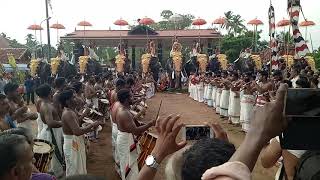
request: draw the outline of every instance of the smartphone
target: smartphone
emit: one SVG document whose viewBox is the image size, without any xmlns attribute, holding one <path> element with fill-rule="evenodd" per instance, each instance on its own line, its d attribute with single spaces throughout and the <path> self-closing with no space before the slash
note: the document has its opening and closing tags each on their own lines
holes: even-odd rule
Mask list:
<svg viewBox="0 0 320 180">
<path fill-rule="evenodd" d="M 281 134 L 280 139 L 281 146 L 283 149 L 298 150 L 320 150 L 320 141 L 317 140 L 317 137 L 320 137 L 320 89 L 288 89 L 285 99 L 284 115 L 288 122 L 288 126 L 286 130 Z"/>
<path fill-rule="evenodd" d="M 203 139 L 208 138 L 214 138 L 214 134 L 213 129 L 206 125 L 186 125 L 182 130 L 182 136 L 184 140 L 190 141 Z"/>
</svg>

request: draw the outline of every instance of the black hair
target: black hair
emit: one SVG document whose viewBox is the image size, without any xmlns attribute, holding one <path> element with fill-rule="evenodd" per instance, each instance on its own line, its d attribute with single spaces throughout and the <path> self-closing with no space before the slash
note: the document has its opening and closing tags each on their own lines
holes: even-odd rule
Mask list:
<svg viewBox="0 0 320 180">
<path fill-rule="evenodd" d="M 309 83 L 307 78 L 302 76 L 300 76 L 298 80 L 297 79 L 296 84 L 300 86 L 302 88 L 310 88 L 310 83 Z"/>
<path fill-rule="evenodd" d="M 4 92 L 7 96 L 9 94 L 7 93 L 14 92 L 19 88 L 19 85 L 15 83 L 10 82 L 8 83 L 4 86 Z"/>
<path fill-rule="evenodd" d="M 120 87 L 124 87 L 126 83 L 124 80 L 125 79 L 118 78 L 116 82 L 116 86 L 117 88 Z"/>
<path fill-rule="evenodd" d="M 281 70 L 274 70 L 272 74 L 274 76 L 282 76 L 282 74 Z"/>
<path fill-rule="evenodd" d="M 202 176 L 205 171 L 210 168 L 221 165 L 228 161 L 234 153 L 236 151 L 234 145 L 222 140 L 216 139 L 206 138 L 208 139 L 203 139 L 198 141 L 191 147 L 183 153 L 182 167 L 181 172 L 181 176 L 182 180 L 199 180 Z"/>
<path fill-rule="evenodd" d="M 14 167 L 17 163 L 19 158 L 23 156 L 20 149 L 21 147 L 24 143 L 28 143 L 28 142 L 25 136 L 15 134 L 11 134 L 1 133 L 0 136 L 0 160 L 1 158 L 0 165 L 0 177 L 3 177 L 6 173 L 10 171 L 10 169 Z"/>
<path fill-rule="evenodd" d="M 126 89 L 122 89 L 118 91 L 117 94 L 117 99 L 118 99 L 120 103 L 124 103 L 130 96 L 130 90 Z"/>
<path fill-rule="evenodd" d="M 59 103 L 61 104 L 62 108 L 67 107 L 67 106 L 66 102 L 72 98 L 73 96 L 73 91 L 69 89 L 70 90 L 65 90 L 60 93 L 58 99 Z"/>
<path fill-rule="evenodd" d="M 79 93 L 83 85 L 81 82 L 74 82 L 72 85 L 72 89 L 77 93 Z"/>
<path fill-rule="evenodd" d="M 126 80 L 126 84 L 130 86 L 133 86 L 134 85 L 134 81 L 133 77 L 128 77 Z"/>
<path fill-rule="evenodd" d="M 37 95 L 41 98 L 47 98 L 51 93 L 51 89 L 50 85 L 46 84 L 44 84 L 40 85 L 38 88 L 37 87 L 35 91 Z"/>
<path fill-rule="evenodd" d="M 59 77 L 55 79 L 54 84 L 55 88 L 60 88 L 64 86 L 66 82 L 66 79 L 62 77 Z"/>
<path fill-rule="evenodd" d="M 268 72 L 266 71 L 260 71 L 260 73 L 259 71 L 260 75 L 267 78 L 268 76 Z"/>
<path fill-rule="evenodd" d="M 289 80 L 284 80 L 284 84 L 285 82 L 288 86 L 288 88 L 292 88 L 293 86 L 292 87 L 292 82 Z"/>
</svg>

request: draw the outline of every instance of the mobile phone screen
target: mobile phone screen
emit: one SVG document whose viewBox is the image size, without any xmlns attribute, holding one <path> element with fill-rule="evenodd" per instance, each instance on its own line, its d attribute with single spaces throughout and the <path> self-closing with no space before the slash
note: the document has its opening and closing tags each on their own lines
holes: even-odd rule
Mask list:
<svg viewBox="0 0 320 180">
<path fill-rule="evenodd" d="M 212 136 L 212 132 L 210 127 L 208 126 L 186 126 L 185 129 L 185 139 L 188 140 L 198 140 L 206 138 L 211 138 Z"/>
<path fill-rule="evenodd" d="M 316 89 L 288 89 L 286 101 L 285 113 L 286 117 L 320 117 L 320 91 Z"/>
</svg>

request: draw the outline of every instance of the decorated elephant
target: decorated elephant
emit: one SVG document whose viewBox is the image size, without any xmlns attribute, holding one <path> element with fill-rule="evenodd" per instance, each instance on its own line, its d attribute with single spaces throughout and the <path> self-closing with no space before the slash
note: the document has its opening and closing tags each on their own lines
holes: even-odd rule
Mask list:
<svg viewBox="0 0 320 180">
<path fill-rule="evenodd" d="M 254 72 L 255 68 L 255 64 L 251 56 L 251 54 L 249 50 L 247 49 L 246 51 L 241 53 L 239 57 L 235 62 L 235 67 L 236 69 L 241 71 L 242 73 L 247 72 Z"/>
<path fill-rule="evenodd" d="M 161 65 L 160 65 L 158 57 L 156 56 L 155 49 L 155 44 L 152 40 L 148 42 L 146 50 L 146 53 L 141 56 L 141 59 L 142 73 L 144 77 L 147 73 L 152 72 L 153 77 L 156 82 L 157 82 L 159 77 L 158 76 Z"/>
</svg>

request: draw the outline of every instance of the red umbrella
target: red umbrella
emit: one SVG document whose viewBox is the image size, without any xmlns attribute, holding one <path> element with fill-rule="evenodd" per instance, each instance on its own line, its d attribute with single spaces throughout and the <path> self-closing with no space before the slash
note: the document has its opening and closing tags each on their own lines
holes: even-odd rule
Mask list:
<svg viewBox="0 0 320 180">
<path fill-rule="evenodd" d="M 304 20 L 306 21 L 304 21 L 300 23 L 299 24 L 299 25 L 304 27 L 313 26 L 316 24 L 312 21 Z"/>
<path fill-rule="evenodd" d="M 30 25 L 27 29 L 36 31 L 39 30 L 43 30 L 43 29 L 40 25 L 34 24 L 32 25 Z"/>
<path fill-rule="evenodd" d="M 284 27 L 290 25 L 290 21 L 286 19 L 282 19 L 284 20 L 280 20 L 277 24 L 277 27 Z"/>
<path fill-rule="evenodd" d="M 198 26 L 205 25 L 207 22 L 203 19 L 200 18 L 193 20 L 192 25 L 197 25 Z"/>
<path fill-rule="evenodd" d="M 82 27 L 88 26 L 92 26 L 92 24 L 90 22 L 86 21 L 82 21 L 77 24 L 79 26 L 84 26 Z"/>
<path fill-rule="evenodd" d="M 61 29 L 65 29 L 65 26 L 61 24 L 60 25 L 57 21 L 57 23 L 51 25 L 50 28 L 58 30 L 57 31 L 57 42 L 59 42 L 59 30 Z"/>
<path fill-rule="evenodd" d="M 128 25 L 128 22 L 122 19 L 119 19 L 115 21 L 114 24 L 121 27 L 121 26 L 125 26 Z"/>
<path fill-rule="evenodd" d="M 200 27 L 201 25 L 205 25 L 207 22 L 203 19 L 200 18 L 196 19 L 192 21 L 192 25 L 199 26 L 199 43 L 200 41 Z"/>
<path fill-rule="evenodd" d="M 128 25 L 128 22 L 122 19 L 119 19 L 115 21 L 114 24 L 118 26 L 120 26 L 120 30 L 121 30 L 121 27 L 124 26 Z M 122 35 L 120 31 L 120 50 L 121 50 L 121 46 L 122 44 L 121 43 Z"/>
<path fill-rule="evenodd" d="M 221 17 L 219 18 L 214 20 L 213 23 L 213 24 L 217 24 L 221 25 L 225 24 L 225 18 Z"/>
<path fill-rule="evenodd" d="M 87 26 L 91 26 L 93 25 L 89 22 L 84 20 L 84 21 L 79 22 L 77 25 L 79 26 L 83 26 L 84 30 L 84 37 L 85 35 L 85 27 Z"/>
<path fill-rule="evenodd" d="M 260 20 L 256 18 L 248 22 L 249 25 L 255 25 L 253 26 L 263 25 L 263 22 Z"/>
<path fill-rule="evenodd" d="M 152 19 L 147 17 L 144 18 L 139 21 L 139 24 L 146 25 L 150 25 L 155 23 L 156 22 Z"/>
<path fill-rule="evenodd" d="M 309 26 L 313 26 L 316 24 L 312 21 L 308 21 L 306 18 L 306 20 L 298 24 L 301 25 L 299 26 L 305 27 L 305 36 L 307 42 L 307 29 Z M 311 34 L 310 37 L 311 39 Z"/>
<path fill-rule="evenodd" d="M 257 42 L 257 32 L 256 34 L 257 30 L 257 26 L 262 25 L 263 25 L 263 22 L 260 20 L 256 18 L 248 22 L 249 25 L 253 25 L 254 27 L 254 41 L 255 45 L 254 43 L 255 47 L 254 45 L 255 49 L 255 53 L 256 52 Z"/>
</svg>

